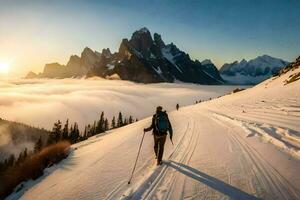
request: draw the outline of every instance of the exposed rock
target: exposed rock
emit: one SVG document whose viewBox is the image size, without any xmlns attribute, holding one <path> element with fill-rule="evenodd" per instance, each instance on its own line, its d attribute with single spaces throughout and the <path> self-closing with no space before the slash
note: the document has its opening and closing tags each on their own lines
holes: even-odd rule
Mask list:
<svg viewBox="0 0 300 200">
<path fill-rule="evenodd" d="M 46 64 L 42 77 L 56 78 L 82 76 L 92 77 L 93 76 L 110 77 L 115 74 L 119 76 L 121 79 L 144 83 L 163 82 L 174 82 L 175 80 L 179 80 L 183 82 L 187 82 L 205 84 L 221 84 L 223 81 L 217 69 L 211 62 L 204 65 L 197 61 L 193 61 L 189 56 L 189 55 L 177 48 L 175 44 L 171 43 L 166 45 L 159 34 L 155 33 L 153 41 L 150 31 L 146 28 L 142 28 L 141 30 L 135 31 L 130 39 L 123 39 L 120 45 L 118 52 L 112 54 L 109 49 L 103 49 L 101 53 L 94 51 L 87 47 L 83 51 L 80 57 L 75 55 L 70 57 L 68 64 L 64 66 L 57 63 L 51 64 Z"/>
<path fill-rule="evenodd" d="M 31 79 L 36 78 L 39 76 L 37 74 L 31 71 L 24 77 L 27 79 Z"/>
</svg>

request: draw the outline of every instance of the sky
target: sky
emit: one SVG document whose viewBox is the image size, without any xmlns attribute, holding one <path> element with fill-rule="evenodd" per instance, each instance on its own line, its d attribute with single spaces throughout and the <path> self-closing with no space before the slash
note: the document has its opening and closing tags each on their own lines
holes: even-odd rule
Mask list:
<svg viewBox="0 0 300 200">
<path fill-rule="evenodd" d="M 226 63 L 244 59 L 252 59 L 260 55 L 266 54 L 284 59 L 292 62 L 300 53 L 300 0 L 201 0 L 196 1 L 188 0 L 160 0 L 150 0 L 146 1 L 130 0 L 125 1 L 107 0 L 98 1 L 84 0 L 0 0 L 0 64 L 7 61 L 10 66 L 9 74 L 24 76 L 28 71 L 41 72 L 45 63 L 58 62 L 62 64 L 66 64 L 70 56 L 75 54 L 79 55 L 86 46 L 98 51 L 108 47 L 113 51 L 117 51 L 122 38 L 130 38 L 133 32 L 143 27 L 147 27 L 152 34 L 156 32 L 162 35 L 163 40 L 167 43 L 173 42 L 182 50 L 188 53 L 192 58 L 201 60 L 210 59 L 219 67 Z"/>
</svg>

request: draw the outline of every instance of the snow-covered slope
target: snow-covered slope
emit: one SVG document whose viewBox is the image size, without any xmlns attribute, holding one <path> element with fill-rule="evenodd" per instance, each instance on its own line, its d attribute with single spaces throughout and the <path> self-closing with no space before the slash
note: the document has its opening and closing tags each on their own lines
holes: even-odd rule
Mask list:
<svg viewBox="0 0 300 200">
<path fill-rule="evenodd" d="M 174 147 L 167 139 L 163 166 L 156 167 L 153 151 L 153 136 L 148 132 L 145 137 L 135 175 L 131 185 L 127 184 L 142 136 L 142 129 L 150 124 L 150 117 L 125 127 L 113 131 L 103 136 L 97 136 L 75 145 L 69 157 L 61 163 L 47 170 L 48 174 L 34 182 L 28 183 L 24 189 L 12 195 L 7 199 L 58 199 L 203 199 L 300 199 L 300 179 L 299 175 L 300 163 L 299 159 L 300 139 L 300 81 L 295 81 L 286 85 L 285 82 L 292 74 L 300 72 L 299 68 L 275 78 L 270 79 L 253 88 L 195 105 L 189 106 L 169 113 L 174 131 Z"/>
<path fill-rule="evenodd" d="M 229 83 L 234 84 L 256 84 L 261 82 L 269 78 L 273 75 L 277 73 L 282 68 L 288 64 L 288 62 L 281 59 L 272 57 L 267 55 L 263 55 L 251 60 L 247 61 L 244 59 L 239 62 L 237 61 L 229 64 L 227 63 L 222 66 L 219 70 L 223 79 Z"/>
</svg>

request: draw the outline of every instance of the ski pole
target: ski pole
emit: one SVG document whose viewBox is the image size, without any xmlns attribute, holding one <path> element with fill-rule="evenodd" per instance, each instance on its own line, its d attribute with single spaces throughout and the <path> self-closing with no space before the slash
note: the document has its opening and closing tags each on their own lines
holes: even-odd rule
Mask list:
<svg viewBox="0 0 300 200">
<path fill-rule="evenodd" d="M 135 162 L 132 172 L 131 176 L 128 182 L 129 185 L 131 182 L 131 178 L 132 180 L 133 176 L 136 166 L 137 162 L 140 152 L 143 141 L 145 135 L 145 131 L 144 131 L 141 142 L 139 148 L 137 156 Z"/>
</svg>

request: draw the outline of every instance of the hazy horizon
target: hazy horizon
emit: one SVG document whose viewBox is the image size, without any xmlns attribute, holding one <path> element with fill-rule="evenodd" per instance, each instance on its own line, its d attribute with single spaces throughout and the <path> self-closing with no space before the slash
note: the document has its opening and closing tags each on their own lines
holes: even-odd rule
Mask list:
<svg viewBox="0 0 300 200">
<path fill-rule="evenodd" d="M 125 3 L 121 1 L 67 1 L 10 1 L 2 0 L 0 11 L 0 61 L 10 63 L 9 75 L 24 76 L 28 71 L 41 72 L 46 63 L 58 62 L 65 65 L 71 55 L 79 55 L 86 46 L 94 50 L 100 51 L 104 48 L 109 48 L 114 52 L 118 50 L 122 38 L 130 38 L 133 32 L 143 27 L 147 27 L 152 34 L 156 32 L 162 35 L 162 39 L 167 43 L 174 43 L 193 58 L 198 60 L 211 59 L 218 68 L 225 63 L 229 63 L 244 58 L 248 60 L 264 54 L 290 61 L 292 61 L 299 55 L 300 49 L 297 45 L 300 41 L 300 21 L 300 14 L 296 12 L 300 5 L 299 1 L 236 1 L 232 0 L 225 3 L 221 1 L 190 1 L 185 3 L 178 1 L 153 1 L 149 2 L 129 1 Z"/>
</svg>

